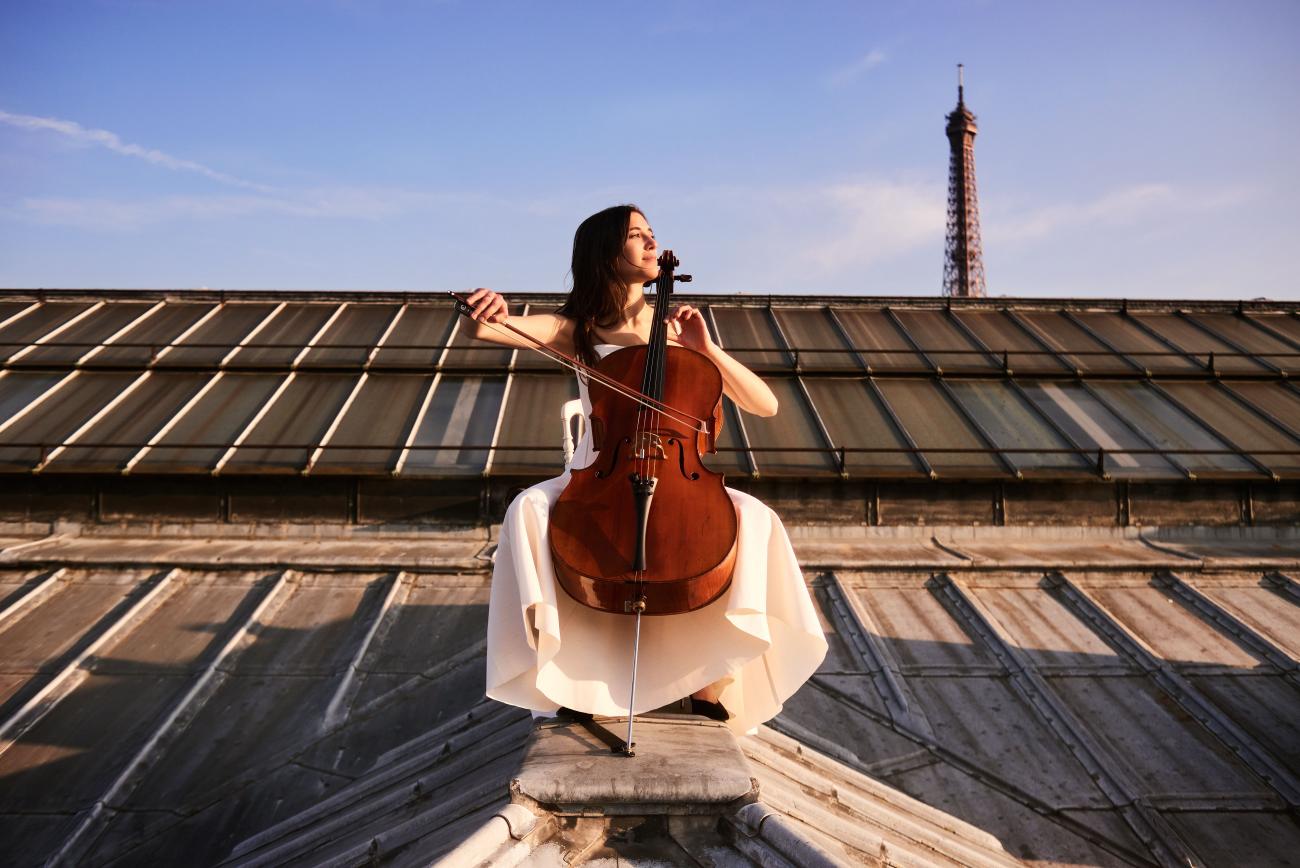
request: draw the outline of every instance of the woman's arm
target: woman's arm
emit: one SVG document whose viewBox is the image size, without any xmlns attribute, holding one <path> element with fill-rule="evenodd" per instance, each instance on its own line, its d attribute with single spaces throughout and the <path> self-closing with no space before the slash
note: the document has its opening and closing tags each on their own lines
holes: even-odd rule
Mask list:
<svg viewBox="0 0 1300 868">
<path fill-rule="evenodd" d="M 682 345 L 705 354 L 718 367 L 723 379 L 724 393 L 731 397 L 739 408 L 759 416 L 771 417 L 778 411 L 778 400 L 766 383 L 742 364 L 733 358 L 714 343 L 699 311 L 688 305 L 682 305 L 676 309 L 668 322 L 677 339 Z"/>
<path fill-rule="evenodd" d="M 574 353 L 573 340 L 573 322 L 567 318 L 553 313 L 547 313 L 524 316 L 509 316 L 508 306 L 503 296 L 489 289 L 479 288 L 469 295 L 468 300 L 472 308 L 472 318 L 475 322 L 472 338 L 513 347 L 534 348 L 527 340 L 496 324 L 508 322 L 510 326 L 553 348 L 570 355 Z"/>
</svg>

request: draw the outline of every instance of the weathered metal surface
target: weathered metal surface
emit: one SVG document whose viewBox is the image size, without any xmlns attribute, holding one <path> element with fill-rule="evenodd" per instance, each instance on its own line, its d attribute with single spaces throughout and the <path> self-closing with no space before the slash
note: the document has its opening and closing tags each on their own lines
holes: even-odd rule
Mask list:
<svg viewBox="0 0 1300 868">
<path fill-rule="evenodd" d="M 20 607 L 0 623 L 0 690 L 11 690 L 10 711 L 104 635 L 111 638 L 77 665 L 85 676 L 0 757 L 0 773 L 13 784 L 0 801 L 0 838 L 21 844 L 37 863 L 64 846 L 69 861 L 169 862 L 194 851 L 224 858 L 241 842 L 327 802 L 335 820 L 298 824 L 292 838 L 340 857 L 363 859 L 373 839 L 389 854 L 443 854 L 493 816 L 523 744 L 521 734 L 428 741 L 429 732 L 459 719 L 482 698 L 490 529 L 370 531 L 344 524 L 175 523 L 162 526 L 33 523 L 0 527 L 0 609 Z M 1277 860 L 1294 833 L 1285 798 L 1234 746 L 1258 749 L 1294 775 L 1300 708 L 1284 667 L 1294 656 L 1298 606 L 1286 580 L 1297 562 L 1294 532 L 1276 528 L 1234 530 L 827 527 L 790 527 L 801 556 L 835 571 L 834 580 L 808 572 L 834 641 L 822 671 L 789 701 L 773 727 L 997 838 L 1009 855 L 1046 864 L 1148 864 L 1174 846 L 1206 865 Z M 853 817 L 849 782 L 784 767 L 772 795 L 819 845 L 858 847 L 880 832 Z M 1104 762 L 1131 777 L 1131 801 L 1106 799 L 1078 748 L 1079 737 L 1099 746 Z M 180 566 L 175 588 L 134 616 L 129 613 L 159 577 Z M 383 795 L 328 801 L 384 767 Z M 1091 615 L 1043 577 L 1055 570 L 1102 609 Z M 1190 597 L 1152 580 L 1168 569 L 1187 585 Z M 1052 697 L 1075 728 L 1051 723 Z M 1139 833 L 1123 817 L 1131 810 L 1150 820 Z M 936 572 L 948 575 L 955 597 L 931 581 Z"/>
</svg>

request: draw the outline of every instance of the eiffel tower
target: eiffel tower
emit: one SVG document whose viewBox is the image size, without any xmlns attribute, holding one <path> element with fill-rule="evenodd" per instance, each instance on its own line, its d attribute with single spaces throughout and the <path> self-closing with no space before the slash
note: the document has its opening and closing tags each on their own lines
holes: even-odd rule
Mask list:
<svg viewBox="0 0 1300 868">
<path fill-rule="evenodd" d="M 950 144 L 950 164 L 945 261 L 943 279 L 943 294 L 952 297 L 983 297 L 985 293 L 985 278 L 980 237 L 973 144 L 977 129 L 974 116 L 964 103 L 963 66 L 958 64 L 958 104 L 947 116 L 946 134 Z"/>
</svg>

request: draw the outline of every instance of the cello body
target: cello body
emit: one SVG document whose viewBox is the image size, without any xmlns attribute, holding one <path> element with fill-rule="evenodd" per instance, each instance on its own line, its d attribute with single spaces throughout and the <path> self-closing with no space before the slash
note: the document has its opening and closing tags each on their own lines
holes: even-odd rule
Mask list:
<svg viewBox="0 0 1300 868">
<path fill-rule="evenodd" d="M 572 470 L 570 481 L 549 514 L 549 542 L 558 582 L 571 597 L 588 607 L 615 613 L 675 614 L 696 610 L 717 599 L 730 584 L 737 554 L 737 513 L 719 474 L 706 468 L 699 455 L 714 451 L 722 413 L 722 375 L 704 354 L 680 346 L 668 346 L 660 328 L 660 343 L 619 349 L 603 359 L 596 369 L 620 382 L 641 388 L 664 404 L 682 411 L 682 416 L 651 410 L 594 380 L 590 384 L 592 445 L 599 452 L 588 468 Z M 638 508 L 634 482 L 649 479 L 648 505 Z M 691 426 L 685 416 L 708 421 L 706 426 Z M 662 294 L 656 308 L 666 306 Z"/>
</svg>

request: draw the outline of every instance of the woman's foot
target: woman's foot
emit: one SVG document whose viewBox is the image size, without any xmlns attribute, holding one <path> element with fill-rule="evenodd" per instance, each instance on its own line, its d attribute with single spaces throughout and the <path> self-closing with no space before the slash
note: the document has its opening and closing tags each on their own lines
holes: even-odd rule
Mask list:
<svg viewBox="0 0 1300 868">
<path fill-rule="evenodd" d="M 730 716 L 724 707 L 719 703 L 692 697 L 691 699 L 692 711 L 694 714 L 701 715 L 714 720 L 725 722 Z"/>
</svg>

